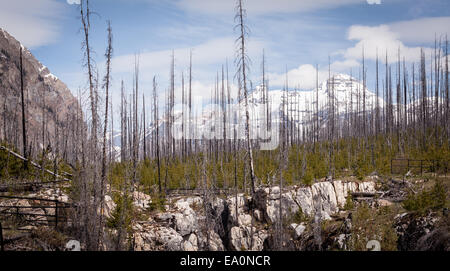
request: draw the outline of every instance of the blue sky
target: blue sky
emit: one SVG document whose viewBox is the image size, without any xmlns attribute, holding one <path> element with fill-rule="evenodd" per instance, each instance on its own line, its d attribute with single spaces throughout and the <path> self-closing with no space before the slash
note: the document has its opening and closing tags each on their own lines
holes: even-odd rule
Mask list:
<svg viewBox="0 0 450 271">
<path fill-rule="evenodd" d="M 357 73 L 361 63 L 362 45 L 365 49 L 369 74 L 374 70 L 374 60 L 377 47 L 381 56 L 387 49 L 390 59 L 394 60 L 399 46 L 407 62 L 418 61 L 420 47 L 425 47 L 426 53 L 431 53 L 435 35 L 450 33 L 450 1 L 445 0 L 272 0 L 244 0 L 248 15 L 248 25 L 251 31 L 249 38 L 249 54 L 252 61 L 251 78 L 255 84 L 260 83 L 261 57 L 264 48 L 266 55 L 270 86 L 275 89 L 282 87 L 287 69 L 290 86 L 298 86 L 303 89 L 311 89 L 315 83 L 315 64 L 319 65 L 321 81 L 327 78 L 328 55 L 331 59 L 333 72 Z M 208 93 L 214 82 L 216 74 L 228 59 L 231 79 L 234 74 L 234 41 L 237 34 L 233 31 L 235 0 L 90 0 L 91 9 L 99 15 L 92 15 L 92 43 L 99 72 L 103 74 L 104 53 L 106 45 L 106 20 L 111 20 L 114 34 L 113 89 L 116 99 L 121 79 L 125 80 L 126 86 L 131 89 L 134 54 L 140 54 L 141 87 L 145 91 L 150 91 L 152 77 L 157 76 L 161 92 L 167 87 L 172 49 L 175 50 L 177 86 L 181 85 L 181 72 L 187 73 L 189 52 L 193 48 L 194 92 L 198 94 Z M 82 54 L 81 47 L 82 37 L 77 0 L 0 0 L 0 25 L 27 46 L 36 57 L 75 92 L 80 87 L 86 87 L 86 79 L 82 65 Z M 369 75 L 368 87 L 373 90 L 373 78 Z"/>
</svg>

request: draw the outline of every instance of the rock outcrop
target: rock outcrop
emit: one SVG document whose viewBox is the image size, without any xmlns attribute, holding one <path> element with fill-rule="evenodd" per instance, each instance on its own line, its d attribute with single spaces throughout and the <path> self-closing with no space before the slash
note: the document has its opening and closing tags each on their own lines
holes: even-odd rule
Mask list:
<svg viewBox="0 0 450 271">
<path fill-rule="evenodd" d="M 164 211 L 158 211 L 143 221 L 137 221 L 132 226 L 132 238 L 135 250 L 173 250 L 196 251 L 203 250 L 218 251 L 229 250 L 238 251 L 274 249 L 277 244 L 274 235 L 274 226 L 278 224 L 281 212 L 283 223 L 290 222 L 288 231 L 282 233 L 284 242 L 303 239 L 311 239 L 311 235 L 304 236 L 310 226 L 303 222 L 292 222 L 292 218 L 301 213 L 302 217 L 309 219 L 329 219 L 339 211 L 345 203 L 346 198 L 350 192 L 375 192 L 375 182 L 366 182 L 360 183 L 335 181 L 333 182 L 318 182 L 309 187 L 290 187 L 280 190 L 278 186 L 258 188 L 252 198 L 242 193 L 224 198 L 213 196 L 209 197 L 205 205 L 205 199 L 197 196 L 177 198 L 170 198 L 168 208 Z M 30 208 L 37 204 L 31 200 L 19 199 L 9 199 L 0 202 L 0 211 L 7 210 L 12 206 L 24 206 L 18 211 L 24 214 L 28 213 L 41 219 L 48 225 L 46 215 L 55 215 L 47 212 L 52 209 Z M 70 203 L 68 195 L 60 188 L 50 188 L 27 196 L 36 197 Z M 151 204 L 151 197 L 141 192 L 135 191 L 133 204 L 137 211 L 145 212 Z M 117 206 L 110 195 L 105 195 L 103 214 L 106 218 L 110 218 Z M 399 222 L 400 228 L 405 228 L 405 244 L 409 243 L 410 238 L 415 242 L 426 233 L 411 234 L 413 224 L 406 225 Z M 342 243 L 348 236 L 337 236 L 336 244 Z M 433 237 L 425 240 L 421 243 L 428 244 Z M 293 244 L 283 244 L 286 249 Z M 430 227 L 427 233 L 434 229 Z M 428 226 L 420 228 L 428 229 Z M 291 232 L 292 236 L 286 236 Z"/>
<path fill-rule="evenodd" d="M 178 251 L 182 250 L 183 246 L 183 237 L 176 231 L 172 228 L 168 227 L 158 226 L 146 223 L 139 223 L 132 228 L 136 231 L 134 235 L 134 242 L 135 244 L 134 249 L 138 251 L 160 250 L 171 251 Z"/>
<path fill-rule="evenodd" d="M 420 215 L 413 213 L 405 213 L 397 215 L 395 219 L 395 224 L 397 235 L 399 236 L 398 245 L 398 250 L 418 250 L 422 251 L 429 250 L 437 250 L 446 251 L 450 250 L 450 236 L 449 232 L 450 226 L 450 219 L 448 215 L 440 216 L 435 212 L 430 212 L 424 215 Z"/>
<path fill-rule="evenodd" d="M 375 192 L 375 182 L 361 182 L 363 183 L 335 181 L 333 182 L 318 182 L 309 187 L 291 187 L 282 191 L 276 186 L 257 189 L 254 198 L 241 194 L 230 196 L 226 200 L 215 197 L 208 205 L 209 224 L 206 228 L 205 206 L 202 197 L 189 197 L 176 200 L 167 211 L 158 213 L 154 216 L 154 220 L 140 222 L 133 226 L 135 230 L 135 250 L 183 250 L 187 251 L 208 250 L 233 250 L 237 251 L 270 249 L 270 245 L 274 241 L 268 239 L 271 234 L 268 226 L 279 222 L 279 206 L 281 197 L 281 212 L 284 220 L 294 216 L 300 210 L 306 216 L 312 217 L 318 213 L 321 219 L 329 219 L 343 207 L 349 192 Z M 296 224 L 291 224 L 295 240 L 299 238 L 307 228 L 305 223 Z"/>
</svg>

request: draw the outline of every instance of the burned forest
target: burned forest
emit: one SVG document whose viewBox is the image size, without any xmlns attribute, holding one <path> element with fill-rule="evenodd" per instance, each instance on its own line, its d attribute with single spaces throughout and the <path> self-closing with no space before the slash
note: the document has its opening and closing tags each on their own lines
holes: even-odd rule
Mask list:
<svg viewBox="0 0 450 271">
<path fill-rule="evenodd" d="M 263 16 L 260 7 L 250 0 L 236 0 L 229 4 L 216 4 L 221 11 L 216 16 L 227 23 L 216 27 L 214 31 L 229 31 L 234 36 L 210 49 L 191 45 L 182 50 L 176 45 L 167 45 L 159 35 L 176 36 L 190 44 L 209 31 L 199 27 L 187 30 L 172 29 L 149 34 L 152 46 L 162 50 L 153 54 L 131 36 L 142 30 L 126 25 L 123 18 L 132 15 L 112 16 L 110 10 L 95 1 L 81 0 L 69 5 L 76 16 L 76 33 L 70 33 L 78 44 L 65 47 L 64 55 L 73 50 L 77 65 L 76 88 L 67 85 L 39 61 L 46 61 L 47 54 L 23 44 L 0 22 L 0 250 L 175 251 L 381 251 L 450 250 L 450 117 L 448 36 L 443 27 L 427 30 L 434 34 L 431 42 L 409 47 L 397 39 L 393 46 L 367 38 L 345 52 L 353 57 L 342 61 L 329 45 L 317 45 L 314 64 L 292 69 L 291 52 L 266 48 L 261 39 L 286 18 Z M 188 8 L 182 14 L 174 11 L 184 5 L 177 2 L 164 20 L 179 20 L 184 15 L 193 21 L 207 20 Z M 300 43 L 277 32 L 273 40 L 295 44 L 295 50 L 308 52 L 298 44 L 312 43 L 316 35 L 296 37 Z M 358 39 L 356 32 L 364 30 L 364 26 L 352 26 L 348 40 Z M 124 44 L 130 44 L 133 53 L 124 57 Z M 292 3 L 292 8 L 304 12 L 300 3 Z M 375 31 L 385 31 L 388 26 L 382 25 Z M 153 8 L 164 10 L 160 2 Z M 390 27 L 395 30 L 405 22 Z M 65 70 L 57 74 L 73 74 Z"/>
</svg>

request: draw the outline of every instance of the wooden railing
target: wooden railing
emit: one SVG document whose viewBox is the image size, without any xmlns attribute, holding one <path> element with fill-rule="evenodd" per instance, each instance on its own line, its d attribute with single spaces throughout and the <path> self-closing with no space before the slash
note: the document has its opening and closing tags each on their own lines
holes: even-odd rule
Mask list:
<svg viewBox="0 0 450 271">
<path fill-rule="evenodd" d="M 3 236 L 3 230 L 2 225 L 0 220 L 0 251 L 4 251 L 4 247 Z"/>
<path fill-rule="evenodd" d="M 0 199 L 13 199 L 33 201 L 39 203 L 36 205 L 25 206 L 15 205 L 2 205 L 2 202 L 0 202 L 0 217 L 8 217 L 13 216 L 24 222 L 29 225 L 50 225 L 53 223 L 56 230 L 58 227 L 58 223 L 67 222 L 68 220 L 67 212 L 63 212 L 63 211 L 74 207 L 70 204 L 56 200 L 45 199 L 41 198 L 30 197 L 8 196 L 0 195 Z M 43 210 L 54 209 L 53 215 L 48 213 L 49 212 L 39 213 L 28 210 Z M 2 229 L 8 229 L 7 227 Z"/>
<path fill-rule="evenodd" d="M 399 158 L 397 159 L 391 159 L 391 174 L 405 174 L 410 171 L 415 174 L 421 174 L 428 172 L 438 173 L 442 173 L 446 174 L 449 170 L 449 161 L 443 160 L 427 160 L 409 159 L 405 159 Z"/>
</svg>

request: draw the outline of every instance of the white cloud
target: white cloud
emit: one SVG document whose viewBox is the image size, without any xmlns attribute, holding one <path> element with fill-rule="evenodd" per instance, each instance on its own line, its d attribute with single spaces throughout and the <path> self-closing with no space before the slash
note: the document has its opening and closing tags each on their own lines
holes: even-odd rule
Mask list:
<svg viewBox="0 0 450 271">
<path fill-rule="evenodd" d="M 365 26 L 355 25 L 350 27 L 348 33 L 348 39 L 353 40 L 358 42 L 353 47 L 349 48 L 342 52 L 347 62 L 350 59 L 361 59 L 364 46 L 365 57 L 372 60 L 376 59 L 377 49 L 380 58 L 384 58 L 387 51 L 389 62 L 395 62 L 398 58 L 398 50 L 400 50 L 401 58 L 405 57 L 406 61 L 419 61 L 420 55 L 421 47 L 417 46 L 408 46 L 408 43 L 418 43 L 431 45 L 431 43 L 434 43 L 435 37 L 445 39 L 445 35 L 450 32 L 450 17 L 434 17 L 429 18 L 422 18 L 414 20 L 397 22 L 389 24 L 376 26 Z M 427 57 L 431 54 L 432 48 L 428 47 L 423 47 Z"/>
<path fill-rule="evenodd" d="M 350 68 L 357 67 L 360 65 L 360 64 L 361 63 L 354 59 L 345 59 L 347 60 L 340 61 L 336 61 L 331 64 L 331 70 L 333 70 L 335 72 L 339 72 L 348 73 L 350 69 Z"/>
<path fill-rule="evenodd" d="M 60 27 L 58 25 L 57 20 L 61 15 L 63 5 L 55 0 L 36 0 L 32 1 L 26 0 L 17 0 L 13 1 L 7 0 L 0 0 L 0 26 L 7 31 L 22 43 L 29 48 L 36 47 L 52 43 L 57 40 Z"/>
<path fill-rule="evenodd" d="M 259 15 L 269 13 L 283 13 L 302 12 L 306 12 L 321 9 L 329 9 L 350 4 L 364 3 L 364 0 L 301 0 L 302 1 L 294 0 L 279 0 L 275 1 L 271 0 L 248 0 L 244 2 L 244 6 L 248 11 L 250 13 L 254 15 Z M 234 13 L 235 1 L 231 0 L 223 1 L 225 0 L 211 0 L 207 1 L 201 0 L 178 0 L 177 5 L 182 8 L 187 10 L 208 13 L 217 13 L 221 14 L 226 13 Z"/>
<path fill-rule="evenodd" d="M 316 67 L 310 64 L 303 64 L 297 68 L 289 70 L 287 73 L 289 88 L 294 88 L 298 87 L 301 89 L 314 89 L 316 86 L 316 81 L 317 71 Z M 349 74 L 351 67 L 357 67 L 361 64 L 357 60 L 353 59 L 345 59 L 347 60 L 333 62 L 330 66 L 330 70 L 331 74 L 341 73 L 345 73 Z M 272 73 L 268 75 L 270 79 L 269 83 L 271 87 L 281 87 L 285 85 L 286 81 L 286 73 L 280 74 Z M 328 64 L 327 66 L 319 67 L 319 84 L 328 78 L 329 75 L 328 70 Z"/>
<path fill-rule="evenodd" d="M 377 5 L 381 4 L 381 0 L 367 0 L 367 3 L 371 5 L 375 4 L 379 4 Z"/>
<path fill-rule="evenodd" d="M 414 20 L 406 21 L 402 21 L 390 24 L 389 26 L 392 31 L 396 33 L 397 37 L 404 42 L 434 42 L 435 37 L 435 33 L 438 38 L 443 35 L 450 34 L 450 17 L 428 17 Z"/>
<path fill-rule="evenodd" d="M 218 38 L 199 45 L 192 48 L 193 51 L 194 65 L 202 65 L 214 63 L 225 60 L 226 57 L 233 57 L 234 41 L 232 38 Z M 163 50 L 159 51 L 156 51 L 140 53 L 139 57 L 140 59 L 140 70 L 151 70 L 155 72 L 168 71 L 170 64 L 170 58 L 172 54 L 172 50 Z M 113 58 L 113 64 L 116 72 L 128 72 L 132 69 L 134 61 L 134 54 L 124 55 Z M 189 52 L 191 48 L 188 47 L 184 48 L 180 48 L 174 49 L 174 52 L 176 60 L 176 65 L 186 67 L 189 63 Z"/>
<path fill-rule="evenodd" d="M 450 32 L 450 17 L 441 17 L 437 18 L 424 18 L 416 20 L 394 23 L 390 25 L 368 26 L 354 25 L 349 28 L 347 37 L 349 40 L 356 41 L 355 45 L 344 50 L 337 51 L 335 55 L 344 59 L 336 61 L 331 64 L 331 69 L 332 73 L 340 72 L 349 73 L 350 68 L 356 67 L 360 66 L 364 47 L 364 55 L 367 60 L 375 60 L 377 56 L 377 50 L 380 61 L 384 61 L 386 52 L 388 55 L 388 62 L 393 63 L 398 60 L 398 50 L 400 49 L 401 59 L 405 58 L 406 61 L 420 61 L 420 55 L 421 47 L 409 46 L 404 42 L 434 42 L 435 33 L 439 33 L 436 35 L 443 35 L 444 31 Z M 316 70 L 314 66 L 307 64 L 291 70 L 287 72 L 290 87 L 295 87 L 299 85 L 303 89 L 311 89 L 315 87 Z M 286 77 L 286 73 L 280 74 L 269 74 L 271 86 L 281 86 L 285 85 Z M 328 75 L 327 67 L 319 69 L 319 81 L 323 81 Z M 423 47 L 427 58 L 429 57 L 433 49 L 428 47 Z M 442 62 L 445 63 L 444 57 Z"/>
<path fill-rule="evenodd" d="M 298 87 L 301 89 L 312 89 L 316 87 L 316 69 L 313 65 L 309 64 L 304 64 L 306 65 L 301 65 L 297 68 L 289 70 L 287 73 L 289 88 L 293 88 Z M 281 74 L 271 73 L 269 76 L 269 86 L 276 86 L 280 87 L 285 85 L 286 81 L 286 73 Z M 319 83 L 323 81 L 324 79 L 328 77 L 328 72 L 319 70 Z"/>
<path fill-rule="evenodd" d="M 408 47 L 399 39 L 399 35 L 390 29 L 389 25 L 382 25 L 373 27 L 367 26 L 358 26 L 358 25 L 350 27 L 348 34 L 348 39 L 357 41 L 356 46 L 346 49 L 343 56 L 347 59 L 361 59 L 364 48 L 365 58 L 375 60 L 377 52 L 382 59 L 387 52 L 390 63 L 397 61 L 398 50 L 400 50 L 401 58 L 405 57 L 406 61 L 418 61 L 420 58 L 420 47 Z M 430 49 L 429 48 L 425 48 L 426 52 Z"/>
<path fill-rule="evenodd" d="M 214 99 L 210 95 L 214 93 L 215 85 L 214 83 L 209 84 L 198 80 L 193 80 L 192 83 L 192 98 L 196 97 L 197 98 L 201 98 L 204 103 L 208 103 L 213 101 L 211 100 Z M 181 85 L 177 85 L 175 89 L 175 102 L 177 103 L 181 103 L 182 99 L 182 87 Z M 230 93 L 232 98 L 234 99 L 237 95 L 238 94 L 238 90 L 237 85 L 234 84 L 230 82 Z M 188 89 L 186 84 L 185 87 L 185 91 L 189 90 Z"/>
<path fill-rule="evenodd" d="M 195 74 L 203 79 L 208 77 L 211 81 L 215 76 L 216 70 L 219 69 L 221 64 L 225 64 L 226 59 L 228 59 L 229 67 L 233 66 L 235 43 L 234 37 L 225 37 L 211 40 L 193 47 L 187 47 L 174 49 L 176 70 L 181 72 L 180 69 L 186 71 L 189 64 L 189 56 L 191 48 L 193 53 L 193 67 Z M 140 71 L 146 74 L 154 75 L 154 74 L 166 76 L 169 72 L 172 50 L 162 50 L 160 51 L 144 52 L 139 54 L 140 64 Z M 113 61 L 114 72 L 123 73 L 128 73 L 132 72 L 134 60 L 134 54 L 116 56 Z M 248 47 L 249 52 L 261 52 L 263 47 L 262 42 L 255 40 L 250 40 Z M 212 65 L 218 65 L 215 70 L 204 69 Z M 203 75 L 197 72 L 203 70 Z"/>
<path fill-rule="evenodd" d="M 81 0 L 67 0 L 67 3 L 71 5 L 75 4 L 79 5 Z"/>
<path fill-rule="evenodd" d="M 234 73 L 235 69 L 234 64 L 234 57 L 235 39 L 231 36 L 222 38 L 214 39 L 192 47 L 193 57 L 193 67 L 192 96 L 202 96 L 206 102 L 210 97 L 211 90 L 215 88 L 214 81 L 218 71 L 220 72 L 221 66 L 228 58 L 229 72 L 229 77 L 232 95 L 238 92 L 236 87 L 233 83 Z M 169 75 L 171 60 L 172 50 L 162 50 L 160 51 L 143 52 L 139 54 L 139 67 L 141 91 L 145 91 L 147 96 L 151 94 L 153 76 L 155 76 L 158 83 L 159 101 L 160 105 L 165 103 L 164 96 L 169 84 Z M 128 54 L 114 57 L 112 62 L 113 78 L 113 95 L 119 97 L 120 89 L 120 80 L 124 80 L 126 90 L 131 90 L 135 54 Z M 188 83 L 188 78 L 189 56 L 191 47 L 184 47 L 174 49 L 175 59 L 175 80 L 176 100 L 181 101 L 181 74 L 184 73 L 186 88 Z M 262 52 L 263 44 L 259 41 L 250 39 L 248 48 L 251 56 L 253 51 L 258 53 Z M 117 107 L 121 98 L 115 98 L 115 107 Z M 99 68 L 102 72 L 105 63 L 100 63 Z"/>
</svg>

